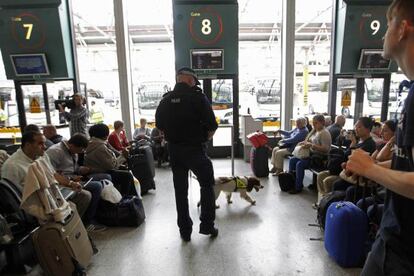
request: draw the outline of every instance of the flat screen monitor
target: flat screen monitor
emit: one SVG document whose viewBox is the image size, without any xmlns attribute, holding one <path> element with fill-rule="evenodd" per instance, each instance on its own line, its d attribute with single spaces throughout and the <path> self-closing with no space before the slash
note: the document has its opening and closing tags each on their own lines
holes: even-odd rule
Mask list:
<svg viewBox="0 0 414 276">
<path fill-rule="evenodd" d="M 13 68 L 17 77 L 27 76 L 40 75 L 50 75 L 50 74 L 45 54 L 16 54 L 10 55 L 11 60 Z"/>
<path fill-rule="evenodd" d="M 224 70 L 224 49 L 190 49 L 191 59 L 191 68 L 194 70 Z"/>
<path fill-rule="evenodd" d="M 362 49 L 359 62 L 358 69 L 359 70 L 386 70 L 390 69 L 391 61 L 382 57 L 383 50 L 381 49 Z"/>
</svg>

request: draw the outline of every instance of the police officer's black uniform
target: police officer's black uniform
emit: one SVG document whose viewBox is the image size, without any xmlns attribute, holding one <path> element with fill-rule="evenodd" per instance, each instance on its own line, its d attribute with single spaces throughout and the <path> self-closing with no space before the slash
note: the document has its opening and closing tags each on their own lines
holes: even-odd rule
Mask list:
<svg viewBox="0 0 414 276">
<path fill-rule="evenodd" d="M 185 240 L 189 240 L 192 230 L 192 221 L 189 214 L 188 205 L 188 171 L 190 170 L 196 175 L 201 187 L 201 198 L 200 233 L 214 235 L 214 230 L 217 236 L 217 229 L 214 229 L 215 210 L 215 197 L 213 188 L 214 182 L 214 173 L 212 164 L 206 153 L 207 132 L 216 130 L 218 126 L 211 106 L 207 98 L 197 86 L 191 87 L 185 83 L 177 83 L 172 91 L 166 94 L 159 104 L 156 113 L 156 126 L 165 133 L 165 137 L 169 144 L 170 163 L 172 167 L 176 201 L 177 215 L 177 223 L 180 229 L 181 237 Z"/>
</svg>

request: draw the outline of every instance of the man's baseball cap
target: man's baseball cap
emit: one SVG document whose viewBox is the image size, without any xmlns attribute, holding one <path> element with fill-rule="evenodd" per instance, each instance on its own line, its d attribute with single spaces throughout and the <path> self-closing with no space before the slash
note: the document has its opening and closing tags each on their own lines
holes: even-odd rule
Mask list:
<svg viewBox="0 0 414 276">
<path fill-rule="evenodd" d="M 200 83 L 198 79 L 197 75 L 194 70 L 188 67 L 184 67 L 182 68 L 177 71 L 177 75 L 183 74 L 185 75 L 189 75 L 193 77 L 195 79 L 196 85 L 200 85 Z"/>
</svg>

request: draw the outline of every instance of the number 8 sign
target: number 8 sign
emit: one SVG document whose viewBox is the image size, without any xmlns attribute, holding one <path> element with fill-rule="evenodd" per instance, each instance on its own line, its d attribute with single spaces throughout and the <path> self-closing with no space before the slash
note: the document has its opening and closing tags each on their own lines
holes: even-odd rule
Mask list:
<svg viewBox="0 0 414 276">
<path fill-rule="evenodd" d="M 215 44 L 221 37 L 223 32 L 223 24 L 222 19 L 219 13 L 214 10 L 210 7 L 207 7 L 195 12 L 191 12 L 191 18 L 189 21 L 189 31 L 193 39 L 199 43 L 205 45 Z"/>
</svg>

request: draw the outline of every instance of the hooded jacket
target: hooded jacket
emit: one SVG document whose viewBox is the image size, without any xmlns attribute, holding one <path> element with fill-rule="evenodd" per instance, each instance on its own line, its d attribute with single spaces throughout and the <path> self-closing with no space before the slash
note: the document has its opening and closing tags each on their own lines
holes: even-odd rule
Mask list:
<svg viewBox="0 0 414 276">
<path fill-rule="evenodd" d="M 115 153 L 107 146 L 107 141 L 94 137 L 92 137 L 89 142 L 88 146 L 85 153 L 85 160 L 84 165 L 90 168 L 92 173 L 103 173 L 117 168 L 117 159 Z"/>
</svg>

